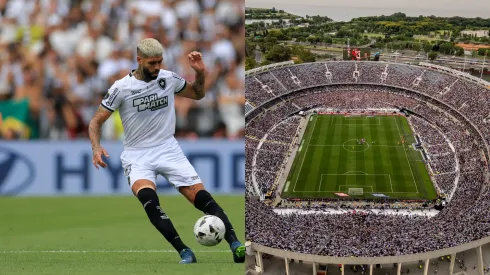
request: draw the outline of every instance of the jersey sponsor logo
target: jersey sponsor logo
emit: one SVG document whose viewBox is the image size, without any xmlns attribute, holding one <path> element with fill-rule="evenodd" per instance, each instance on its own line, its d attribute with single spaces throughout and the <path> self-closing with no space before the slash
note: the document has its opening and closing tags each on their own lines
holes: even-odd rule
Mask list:
<svg viewBox="0 0 490 275">
<path fill-rule="evenodd" d="M 162 90 L 164 90 L 166 86 L 166 82 L 164 78 L 159 78 L 157 82 L 159 86 Z"/>
<path fill-rule="evenodd" d="M 152 94 L 143 97 L 137 98 L 133 100 L 133 107 L 138 107 L 138 112 L 149 110 L 154 111 L 168 106 L 168 96 L 166 96 L 159 98 L 157 94 Z"/>
<path fill-rule="evenodd" d="M 107 106 L 112 106 L 114 102 L 114 101 L 118 95 L 120 91 L 116 88 L 110 95 L 108 92 L 109 95 L 106 102 Z"/>
</svg>

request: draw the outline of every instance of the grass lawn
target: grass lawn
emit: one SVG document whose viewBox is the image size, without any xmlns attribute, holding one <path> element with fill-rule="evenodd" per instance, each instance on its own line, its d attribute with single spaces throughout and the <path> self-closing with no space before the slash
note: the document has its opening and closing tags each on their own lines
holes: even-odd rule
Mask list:
<svg viewBox="0 0 490 275">
<path fill-rule="evenodd" d="M 52 198 L 0 197 L 0 219 L 3 223 L 0 227 L 0 274 L 8 274 L 161 274 L 183 275 L 192 274 L 243 274 L 245 265 L 234 263 L 228 245 L 225 241 L 214 247 L 205 247 L 198 244 L 193 235 L 193 227 L 198 218 L 205 215 L 196 209 L 182 196 L 160 196 L 161 208 L 168 214 L 183 241 L 195 251 L 198 263 L 189 265 L 179 265 L 180 256 L 149 221 L 141 204 L 135 197 L 66 197 Z M 216 200 L 227 213 L 241 241 L 244 241 L 244 196 L 216 196 Z"/>
<path fill-rule="evenodd" d="M 309 122 L 283 191 L 282 197 L 299 198 L 324 197 L 329 198 L 341 198 L 334 193 L 348 193 L 349 188 L 363 188 L 363 195 L 355 195 L 360 198 L 377 198 L 372 194 L 381 194 L 396 199 L 436 199 L 436 193 L 425 166 L 420 152 L 413 149 L 411 145 L 416 141 L 406 118 L 402 116 L 372 116 L 316 115 L 310 117 Z M 359 144 L 359 139 L 365 139 L 365 144 Z"/>
</svg>

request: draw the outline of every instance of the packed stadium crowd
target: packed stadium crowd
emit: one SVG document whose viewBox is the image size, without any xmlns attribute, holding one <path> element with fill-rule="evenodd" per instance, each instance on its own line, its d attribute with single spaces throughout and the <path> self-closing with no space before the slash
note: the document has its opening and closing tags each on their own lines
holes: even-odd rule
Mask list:
<svg viewBox="0 0 490 275">
<path fill-rule="evenodd" d="M 246 96 L 248 101 L 257 106 L 268 100 L 296 89 L 328 84 L 361 83 L 384 84 L 418 91 L 424 94 L 438 99 L 459 111 L 464 115 L 481 130 L 488 143 L 490 143 L 490 127 L 484 120 L 490 116 L 487 107 L 490 103 L 488 95 L 488 89 L 472 82 L 463 80 L 447 74 L 431 70 L 427 68 L 401 64 L 391 64 L 372 62 L 347 62 L 342 61 L 325 63 L 303 64 L 269 71 L 247 77 L 245 81 L 246 85 Z M 383 80 L 383 73 L 386 73 L 386 80 Z M 293 77 L 298 80 L 293 82 Z"/>
<path fill-rule="evenodd" d="M 330 62 L 294 66 L 270 71 L 247 77 L 246 96 L 257 108 L 251 111 L 247 117 L 246 142 L 247 146 L 246 165 L 247 200 L 246 215 L 246 235 L 247 239 L 266 246 L 298 252 L 335 256 L 387 256 L 426 252 L 454 246 L 490 235 L 489 215 L 483 206 L 489 206 L 490 191 L 484 187 L 486 169 L 481 154 L 490 140 L 490 127 L 483 121 L 489 114 L 488 108 L 483 108 L 489 101 L 488 90 L 473 83 L 424 68 L 412 66 L 378 63 Z M 422 146 L 432 178 L 440 193 L 451 201 L 433 219 L 421 216 L 402 217 L 395 215 L 377 215 L 366 209 L 355 214 L 304 214 L 300 211 L 283 214 L 274 213 L 274 208 L 255 199 L 256 193 L 251 186 L 257 183 L 263 191 L 276 186 L 271 183 L 278 177 L 282 162 L 278 155 L 287 158 L 291 150 L 297 150 L 297 142 L 272 150 L 264 150 L 259 144 L 271 143 L 271 136 L 267 134 L 277 125 L 288 119 L 297 118 L 297 125 L 304 122 L 304 117 L 297 115 L 299 110 L 323 108 L 330 111 L 363 110 L 367 113 L 377 108 L 399 109 L 402 113 L 408 109 L 410 123 Z M 308 209 L 322 207 L 340 207 L 332 200 L 307 199 L 302 201 L 284 200 L 282 207 L 299 207 Z M 297 137 L 299 127 L 294 127 L 281 136 Z M 262 181 L 259 172 L 265 168 L 269 172 L 266 183 Z M 272 151 L 275 156 L 273 162 L 256 162 L 261 158 L 267 159 Z M 390 208 L 390 201 L 379 201 L 379 206 Z M 483 140 L 476 130 L 483 132 Z M 271 79 L 276 79 L 276 84 L 271 83 Z M 420 209 L 429 206 L 421 204 Z M 458 109 L 465 117 L 459 116 Z M 393 87 L 378 85 L 385 84 Z"/>
<path fill-rule="evenodd" d="M 311 210 L 322 211 L 328 213 L 332 210 L 337 210 L 354 211 L 351 209 L 364 209 L 368 211 L 377 210 L 371 213 L 382 213 L 386 210 L 425 210 L 431 210 L 438 203 L 437 200 L 432 201 L 422 200 L 411 200 L 395 201 L 392 199 L 381 199 L 383 198 L 371 199 L 367 198 L 360 200 L 357 199 L 353 200 L 340 200 L 333 198 L 284 198 L 274 207 L 277 209 L 281 208 L 292 209 L 299 209 L 307 211 Z"/>
<path fill-rule="evenodd" d="M 269 192 L 274 193 L 277 189 L 271 189 L 281 168 L 284 168 L 285 162 L 291 152 L 290 145 L 294 138 L 301 120 L 298 116 L 284 120 L 274 128 L 267 132 L 265 132 L 259 129 L 249 128 L 246 129 L 246 178 L 251 179 L 252 177 L 251 173 L 253 172 L 260 183 L 259 189 L 265 191 L 264 194 Z M 266 141 L 261 143 L 257 142 L 258 136 L 267 137 Z M 256 138 L 255 140 L 251 138 Z"/>
<path fill-rule="evenodd" d="M 177 131 L 176 136 L 192 138 L 200 136 L 238 138 L 244 135 L 244 50 L 244 2 L 229 0 L 75 0 L 0 0 L 0 100 L 3 120 L 0 136 L 5 139 L 33 138 L 52 139 L 73 139 L 86 137 L 88 121 L 114 81 L 123 77 L 136 68 L 136 46 L 140 40 L 149 37 L 157 39 L 164 47 L 163 68 L 177 73 L 191 83 L 194 76 L 186 55 L 195 49 L 201 52 L 207 69 L 206 84 L 207 94 L 204 99 L 197 101 L 176 97 Z M 122 126 L 119 116 L 115 114 L 104 124 L 102 139 L 122 139 Z"/>
</svg>

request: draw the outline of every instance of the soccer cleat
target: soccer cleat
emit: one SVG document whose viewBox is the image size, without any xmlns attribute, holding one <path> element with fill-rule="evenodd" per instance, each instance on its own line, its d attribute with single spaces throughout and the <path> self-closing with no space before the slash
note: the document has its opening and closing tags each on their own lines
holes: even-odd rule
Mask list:
<svg viewBox="0 0 490 275">
<path fill-rule="evenodd" d="M 238 241 L 234 241 L 230 246 L 231 249 L 233 254 L 233 259 L 235 263 L 244 263 L 245 259 L 246 250 L 245 246 Z"/>
<path fill-rule="evenodd" d="M 194 254 L 190 248 L 185 248 L 179 253 L 181 257 L 182 260 L 178 263 L 183 264 L 187 264 L 196 263 L 197 261 L 197 260 Z"/>
</svg>

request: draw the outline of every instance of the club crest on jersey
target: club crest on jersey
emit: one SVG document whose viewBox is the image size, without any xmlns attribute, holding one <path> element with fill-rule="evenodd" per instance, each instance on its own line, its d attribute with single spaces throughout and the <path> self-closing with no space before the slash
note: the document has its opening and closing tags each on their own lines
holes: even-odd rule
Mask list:
<svg viewBox="0 0 490 275">
<path fill-rule="evenodd" d="M 137 98 L 133 100 L 133 107 L 137 107 L 139 112 L 147 110 L 151 110 L 152 111 L 160 109 L 168 106 L 168 96 L 166 96 L 159 98 L 157 94 L 152 94 L 143 97 Z"/>
<path fill-rule="evenodd" d="M 159 86 L 162 90 L 164 90 L 166 86 L 166 82 L 164 78 L 159 78 L 157 82 Z"/>
</svg>

